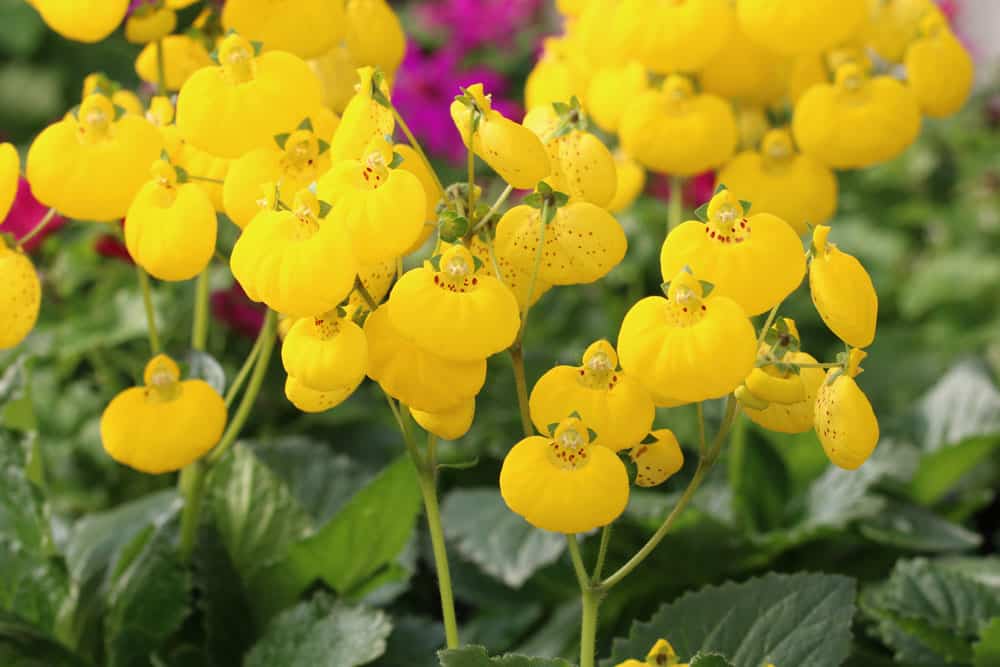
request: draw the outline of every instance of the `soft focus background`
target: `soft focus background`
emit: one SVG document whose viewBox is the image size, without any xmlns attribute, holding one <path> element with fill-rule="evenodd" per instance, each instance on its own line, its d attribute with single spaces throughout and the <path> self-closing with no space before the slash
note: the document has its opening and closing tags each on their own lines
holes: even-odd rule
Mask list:
<svg viewBox="0 0 1000 667">
<path fill-rule="evenodd" d="M 943 2 L 980 62 L 979 91 L 960 116 L 944 121 L 926 121 L 922 137 L 903 157 L 887 165 L 841 176 L 841 203 L 833 224 L 836 240 L 860 258 L 873 276 L 880 298 L 879 331 L 860 380 L 883 424 L 883 439 L 873 460 L 853 477 L 831 472 L 814 435 L 783 437 L 743 425 L 730 452 L 681 524 L 635 576 L 615 590 L 603 609 L 602 645 L 685 589 L 773 569 L 840 571 L 874 584 L 886 578 L 898 558 L 995 554 L 1000 544 L 1000 394 L 995 379 L 1000 367 L 1000 94 L 996 72 L 1000 3 L 990 0 Z M 101 450 L 97 419 L 109 398 L 132 381 L 148 355 L 142 306 L 125 249 L 99 225 L 59 227 L 33 248 L 46 288 L 40 326 L 23 347 L 0 355 L 0 399 L 11 399 L 2 420 L 9 429 L 36 430 L 59 542 L 71 539 L 76 518 L 173 485 L 173 479 L 140 475 L 113 463 Z M 532 535 L 499 504 L 496 488 L 500 457 L 516 441 L 519 427 L 508 359 L 495 357 L 473 431 L 442 451 L 448 461 L 480 460 L 473 469 L 443 473 L 443 496 L 465 641 L 537 655 L 572 655 L 578 614 L 576 582 L 561 556 L 562 537 Z M 458 86 L 483 81 L 504 113 L 520 119 L 523 83 L 544 36 L 560 30 L 548 0 L 437 0 L 394 3 L 412 40 L 393 97 L 449 183 L 460 178 L 463 151 L 447 111 Z M 317 518 L 331 516 L 402 448 L 384 401 L 369 385 L 328 415 L 302 416 L 285 400 L 279 364 L 272 362 L 270 378 L 247 429 L 255 448 Z M 94 46 L 66 42 L 50 31 L 21 0 L 0 0 L 0 138 L 25 148 L 35 134 L 76 102 L 84 75 L 101 70 L 128 86 L 136 84 L 132 63 L 138 50 L 118 36 Z M 653 177 L 646 196 L 620 217 L 631 240 L 628 258 L 607 279 L 595 285 L 555 290 L 542 298 L 526 341 L 529 384 L 555 363 L 573 363 L 592 340 L 614 336 L 628 305 L 659 287 L 658 253 L 666 222 L 666 183 Z M 386 586 L 371 599 L 410 619 L 413 635 L 431 646 L 440 631 L 427 540 L 416 536 Z M 209 348 L 232 375 L 249 349 L 263 316 L 221 268 L 213 276 L 213 322 Z M 683 480 L 636 494 L 615 536 L 611 563 L 624 560 L 658 523 Z M 167 351 L 182 356 L 191 326 L 192 290 L 188 284 L 157 285 L 156 304 Z M 797 319 L 806 349 L 830 359 L 837 348 L 801 289 L 782 312 Z M 855 666 L 890 664 L 875 629 L 878 616 L 859 615 Z M 693 443 L 692 409 L 662 410 L 657 422 L 675 429 L 686 447 Z M 35 224 L 42 210 L 22 196 L 5 231 L 17 232 Z M 690 182 L 685 193 L 688 212 L 708 198 L 714 185 L 709 175 Z M 423 665 L 424 649 L 413 649 L 412 665 Z M 490 532 L 505 535 L 505 547 L 488 541 Z"/>
</svg>

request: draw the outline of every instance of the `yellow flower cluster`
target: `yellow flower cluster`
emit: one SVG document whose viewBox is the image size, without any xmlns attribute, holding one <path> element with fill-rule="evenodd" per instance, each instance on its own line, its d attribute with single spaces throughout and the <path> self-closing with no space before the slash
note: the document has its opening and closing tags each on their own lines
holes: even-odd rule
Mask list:
<svg viewBox="0 0 1000 667">
<path fill-rule="evenodd" d="M 650 650 L 645 659 L 642 661 L 635 659 L 629 659 L 616 665 L 615 667 L 689 667 L 689 663 L 681 663 L 675 650 L 669 642 L 664 639 L 659 639 Z M 774 663 L 769 663 L 764 667 L 775 667 Z"/>
</svg>

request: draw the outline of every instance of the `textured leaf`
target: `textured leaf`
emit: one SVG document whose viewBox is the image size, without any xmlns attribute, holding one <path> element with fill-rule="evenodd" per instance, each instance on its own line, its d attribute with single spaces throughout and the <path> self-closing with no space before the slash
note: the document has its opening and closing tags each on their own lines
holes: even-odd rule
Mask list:
<svg viewBox="0 0 1000 667">
<path fill-rule="evenodd" d="M 566 548 L 565 536 L 536 529 L 508 509 L 498 491 L 492 488 L 454 490 L 444 500 L 442 510 L 446 536 L 454 542 L 459 553 L 476 564 L 485 572 L 499 579 L 511 587 L 519 588 L 538 570 L 558 560 Z"/>
<path fill-rule="evenodd" d="M 105 622 L 105 639 L 109 667 L 141 667 L 149 664 L 149 655 L 161 646 L 181 625 L 187 615 L 190 584 L 189 576 L 179 561 L 176 549 L 164 531 L 155 531 L 151 529 L 137 537 L 127 551 L 139 550 L 128 562 L 123 562 L 108 593 L 108 612 Z"/>
<path fill-rule="evenodd" d="M 923 434 L 923 447 L 928 451 L 935 451 L 949 445 L 957 444 L 969 438 L 1000 434 L 1000 392 L 987 371 L 978 362 L 966 361 L 955 366 L 936 384 L 920 402 L 918 409 L 920 428 L 919 432 Z"/>
<path fill-rule="evenodd" d="M 393 619 L 393 630 L 388 639 L 385 653 L 373 663 L 373 667 L 397 667 L 401 665 L 408 667 L 439 667 L 436 652 L 445 642 L 443 624 L 426 617 L 414 616 L 398 616 Z"/>
<path fill-rule="evenodd" d="M 851 645 L 850 627 L 854 611 L 855 583 L 847 577 L 816 574 L 771 574 L 742 583 L 730 583 L 690 593 L 660 608 L 650 621 L 634 623 L 628 637 L 614 640 L 611 660 L 602 664 L 611 666 L 627 659 L 643 656 L 659 638 L 667 638 L 681 656 L 692 656 L 700 651 L 717 652 L 727 656 L 735 667 L 758 667 L 769 662 L 778 665 L 808 665 L 812 667 L 838 667 L 848 657 Z"/>
<path fill-rule="evenodd" d="M 783 527 L 785 516 L 791 484 L 788 471 L 783 460 L 769 440 L 759 436 L 755 429 L 749 428 L 746 420 L 741 420 L 734 430 L 728 457 L 728 472 L 732 494 L 733 512 L 742 526 L 752 532 L 762 532 Z"/>
<path fill-rule="evenodd" d="M 959 552 L 978 548 L 982 542 L 981 536 L 918 506 L 900 502 L 890 502 L 884 511 L 861 522 L 859 529 L 867 538 L 884 545 L 904 550 L 928 552 Z"/>
<path fill-rule="evenodd" d="M 971 473 L 982 470 L 984 464 L 989 465 L 996 452 L 1000 447 L 1000 434 L 992 436 L 974 437 L 954 445 L 941 448 L 922 457 L 920 464 L 909 486 L 912 497 L 921 504 L 930 505 L 940 501 L 959 484 L 961 480 Z"/>
<path fill-rule="evenodd" d="M 979 636 L 979 640 L 973 647 L 974 656 L 973 661 L 974 667 L 996 667 L 1000 666 L 1000 617 L 995 617 L 990 623 L 983 628 Z"/>
<path fill-rule="evenodd" d="M 561 659 L 535 658 L 514 654 L 509 654 L 499 657 L 490 657 L 485 648 L 478 646 L 468 646 L 463 648 L 439 651 L 439 655 L 441 667 L 571 667 L 570 663 Z"/>
<path fill-rule="evenodd" d="M 716 653 L 699 653 L 690 659 L 689 667 L 734 667 L 723 655 Z"/>
<path fill-rule="evenodd" d="M 0 611 L 0 665 L 7 667 L 83 667 L 83 661 L 71 653 L 68 649 L 37 629 L 15 616 Z"/>
<path fill-rule="evenodd" d="M 250 601 L 239 576 L 216 530 L 211 526 L 205 525 L 200 532 L 193 556 L 193 569 L 194 585 L 198 592 L 197 598 L 205 634 L 205 654 L 211 664 L 220 667 L 242 664 L 243 658 L 252 645 L 257 634 L 255 620 L 250 612 Z"/>
<path fill-rule="evenodd" d="M 963 575 L 924 559 L 898 562 L 880 599 L 883 606 L 890 611 L 903 617 L 923 620 L 933 626 L 967 637 L 976 637 L 982 626 L 995 616 L 1000 615 L 1000 597 L 992 590 Z"/>
<path fill-rule="evenodd" d="M 304 601 L 276 617 L 267 628 L 263 636 L 247 657 L 244 667 L 275 667 L 281 665 L 319 667 L 353 667 L 370 663 L 385 652 L 387 639 L 393 627 L 383 612 L 335 603 L 330 596 L 320 593 L 308 601 Z"/>
</svg>

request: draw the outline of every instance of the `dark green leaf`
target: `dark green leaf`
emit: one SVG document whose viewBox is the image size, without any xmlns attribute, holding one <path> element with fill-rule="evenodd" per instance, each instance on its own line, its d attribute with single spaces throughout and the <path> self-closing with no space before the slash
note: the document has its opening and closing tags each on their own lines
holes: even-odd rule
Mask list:
<svg viewBox="0 0 1000 667">
<path fill-rule="evenodd" d="M 788 503 L 790 491 L 790 479 L 782 457 L 777 453 L 770 441 L 758 435 L 757 430 L 749 427 L 747 420 L 741 420 L 734 429 L 729 450 L 729 478 L 733 493 L 733 513 L 744 527 L 752 532 L 763 532 L 787 526 L 784 514 Z"/>
<path fill-rule="evenodd" d="M 734 667 L 723 655 L 716 653 L 701 653 L 701 652 L 690 658 L 689 667 Z"/>
<path fill-rule="evenodd" d="M 85 663 L 53 638 L 43 633 L 16 616 L 0 611 L 0 663 L 5 667 L 83 667 Z"/>
<path fill-rule="evenodd" d="M 353 667 L 370 663 L 385 652 L 387 639 L 393 627 L 383 612 L 335 603 L 331 596 L 321 593 L 281 614 L 273 620 L 246 659 L 245 667 L 275 667 L 281 665 L 319 667 Z"/>
<path fill-rule="evenodd" d="M 508 654 L 501 657 L 490 657 L 485 648 L 478 646 L 470 646 L 462 648 L 440 651 L 439 655 L 441 667 L 571 667 L 570 663 L 561 659 L 535 658 L 514 654 Z"/>
<path fill-rule="evenodd" d="M 910 492 L 915 501 L 925 505 L 937 503 L 956 487 L 960 481 L 989 462 L 1000 447 L 1000 435 L 975 437 L 957 444 L 939 449 L 922 457 L 918 468 L 910 484 Z"/>
<path fill-rule="evenodd" d="M 439 664 L 435 654 L 445 641 L 444 629 L 441 623 L 425 617 L 411 616 L 398 616 L 393 618 L 393 630 L 388 639 L 385 653 L 373 663 L 373 667 L 398 667 L 404 665 L 408 667 L 438 667 Z"/>
<path fill-rule="evenodd" d="M 995 617 L 988 625 L 984 626 L 980 634 L 978 642 L 973 645 L 973 667 L 996 667 L 1000 666 L 1000 617 Z"/>
<path fill-rule="evenodd" d="M 244 656 L 253 644 L 256 633 L 255 620 L 250 612 L 251 604 L 241 580 L 215 528 L 206 524 L 200 532 L 193 556 L 193 575 L 205 636 L 205 655 L 215 667 L 223 667 L 242 664 Z"/>
<path fill-rule="evenodd" d="M 894 501 L 889 503 L 885 510 L 862 521 L 859 526 L 861 533 L 875 542 L 899 549 L 928 552 L 952 552 L 965 551 L 977 548 L 982 542 L 981 536 L 916 505 Z"/>
</svg>

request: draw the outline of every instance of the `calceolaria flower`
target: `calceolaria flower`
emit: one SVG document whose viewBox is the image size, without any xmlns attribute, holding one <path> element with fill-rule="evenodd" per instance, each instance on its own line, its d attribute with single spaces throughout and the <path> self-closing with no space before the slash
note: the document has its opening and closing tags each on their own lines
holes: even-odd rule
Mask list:
<svg viewBox="0 0 1000 667">
<path fill-rule="evenodd" d="M 157 6 L 149 4 L 143 4 L 129 16 L 125 23 L 125 36 L 128 41 L 137 44 L 144 44 L 162 39 L 174 31 L 177 23 L 176 13 L 171 9 L 163 5 Z"/>
<path fill-rule="evenodd" d="M 578 418 L 568 417 L 557 424 L 550 436 L 533 436 L 523 439 L 510 450 L 504 460 L 500 475 L 500 491 L 509 508 L 537 528 L 567 534 L 584 532 L 611 523 L 625 510 L 629 494 L 629 480 L 625 466 L 615 453 L 608 448 L 594 445 L 588 426 Z"/>
<path fill-rule="evenodd" d="M 31 4 L 39 13 L 50 28 L 64 37 L 71 40 L 88 43 L 98 42 L 110 35 L 122 22 L 129 7 L 129 0 L 32 0 Z"/>
<path fill-rule="evenodd" d="M 15 147 L 9 143 L 1 143 L 0 148 L 0 224 L 2 224 L 10 211 L 16 197 L 20 178 L 20 157 Z"/>
<path fill-rule="evenodd" d="M 684 463 L 684 456 L 678 440 L 672 431 L 668 429 L 658 429 L 651 432 L 647 438 L 632 448 L 629 454 L 636 467 L 637 473 L 635 481 L 638 486 L 645 487 L 656 487 L 681 470 Z"/>
<path fill-rule="evenodd" d="M 344 36 L 345 13 L 343 2 L 328 3 L 323 0 L 300 0 L 293 4 L 276 3 L 257 0 L 231 0 L 224 5 L 221 17 L 224 29 L 237 31 L 249 39 L 262 42 L 264 49 L 288 51 L 303 58 L 315 58 L 325 53 Z"/>
<path fill-rule="evenodd" d="M 355 70 L 359 81 L 356 92 L 347 104 L 333 137 L 330 149 L 331 158 L 334 163 L 344 160 L 360 160 L 374 138 L 383 138 L 392 134 L 396 125 L 391 109 L 379 102 L 378 98 L 388 101 L 390 97 L 389 85 L 382 75 L 369 65 Z"/>
<path fill-rule="evenodd" d="M 415 421 L 425 430 L 447 440 L 455 440 L 466 434 L 472 426 L 475 414 L 475 397 L 469 397 L 450 410 L 439 412 L 426 412 L 411 409 L 411 413 Z"/>
<path fill-rule="evenodd" d="M 323 391 L 314 389 L 306 385 L 296 377 L 289 375 L 286 380 L 285 387 L 285 394 L 289 401 L 299 410 L 306 413 L 318 413 L 325 412 L 336 407 L 342 403 L 354 393 L 361 381 L 360 379 L 355 384 L 335 388 L 330 391 Z"/>
<path fill-rule="evenodd" d="M 818 392 L 814 411 L 816 433 L 829 460 L 839 467 L 850 470 L 856 470 L 870 457 L 879 440 L 879 424 L 870 403 L 854 379 L 862 370 L 859 365 L 867 353 L 853 347 L 849 352 L 845 368 L 831 368 Z"/>
<path fill-rule="evenodd" d="M 200 458 L 219 442 L 227 420 L 226 408 L 222 396 L 205 381 L 198 379 L 180 380 L 180 369 L 174 361 L 165 355 L 158 355 L 147 364 L 144 374 L 144 386 L 127 389 L 116 396 L 106 408 L 101 419 L 100 430 L 104 448 L 113 459 L 142 472 L 157 474 L 179 470 Z"/>
<path fill-rule="evenodd" d="M 307 387 L 323 392 L 332 392 L 341 388 L 356 387 L 365 377 L 368 357 L 367 340 L 363 330 L 342 309 L 339 313 L 335 310 L 320 316 L 299 318 L 291 327 L 282 344 L 281 355 L 285 371 Z"/>
<path fill-rule="evenodd" d="M 590 345 L 584 353 L 581 366 L 556 366 L 545 373 L 532 388 L 529 404 L 531 417 L 537 429 L 543 433 L 567 415 L 576 412 L 596 433 L 592 444 L 605 446 L 615 451 L 628 448 L 640 442 L 650 430 L 655 416 L 655 406 L 647 391 L 634 379 L 618 367 L 618 355 L 608 341 L 600 340 Z"/>
<path fill-rule="evenodd" d="M 623 115 L 633 99 L 647 90 L 649 86 L 647 73 L 642 64 L 637 61 L 631 61 L 621 66 L 608 66 L 598 69 L 590 80 L 586 98 L 586 107 L 591 120 L 604 131 L 614 133 L 618 131 Z"/>
<path fill-rule="evenodd" d="M 809 285 L 813 302 L 827 327 L 848 345 L 861 348 L 869 346 L 874 339 L 876 329 L 878 309 L 878 297 L 870 277 L 859 261 L 853 256 L 840 250 L 836 245 L 828 241 L 830 227 L 821 225 L 816 228 L 813 235 L 811 257 L 809 265 Z"/>
<path fill-rule="evenodd" d="M 169 91 L 178 91 L 196 71 L 213 65 L 210 55 L 200 40 L 186 34 L 167 35 L 161 42 L 162 46 L 164 66 L 163 70 L 165 87 Z M 159 84 L 159 60 L 157 44 L 149 43 L 142 50 L 136 60 L 135 69 L 139 77 L 148 84 Z"/>
<path fill-rule="evenodd" d="M 959 111 L 968 99 L 974 82 L 974 63 L 969 53 L 948 27 L 946 19 L 937 12 L 928 15 L 920 25 L 921 36 L 906 49 L 904 62 L 907 80 L 916 97 L 922 112 L 928 116 L 938 118 L 948 117 Z"/>
<path fill-rule="evenodd" d="M 741 27 L 750 38 L 772 51 L 785 55 L 795 55 L 821 52 L 846 41 L 863 27 L 869 15 L 869 0 L 814 0 L 805 4 L 797 0 L 737 0 L 736 5 Z"/>
<path fill-rule="evenodd" d="M 41 299 L 41 288 L 37 273 L 30 259 L 21 250 L 8 248 L 2 236 L 0 239 L 0 350 L 11 348 L 19 344 L 33 329 L 38 317 Z"/>
</svg>

